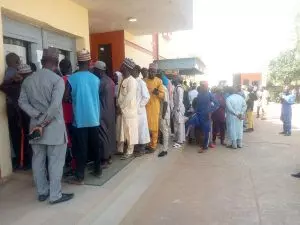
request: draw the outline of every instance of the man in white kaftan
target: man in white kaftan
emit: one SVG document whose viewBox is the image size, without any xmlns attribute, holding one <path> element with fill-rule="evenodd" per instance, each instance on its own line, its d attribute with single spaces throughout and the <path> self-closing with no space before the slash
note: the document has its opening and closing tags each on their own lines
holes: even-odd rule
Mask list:
<svg viewBox="0 0 300 225">
<path fill-rule="evenodd" d="M 137 64 L 134 70 L 133 77 L 136 78 L 137 84 L 137 94 L 138 126 L 138 137 L 139 135 L 138 141 L 138 145 L 135 146 L 135 151 L 137 154 L 137 156 L 145 153 L 145 149 L 146 145 L 150 142 L 150 135 L 148 125 L 147 115 L 146 108 L 147 103 L 149 102 L 150 96 L 148 89 L 145 82 L 144 82 L 143 78 L 140 74 L 141 69 Z"/>
<path fill-rule="evenodd" d="M 123 63 L 121 67 L 121 71 L 123 75 L 123 79 L 121 84 L 120 84 L 117 102 L 118 109 L 117 126 L 117 130 L 118 152 L 123 153 L 124 147 L 124 143 L 126 140 L 128 145 L 127 152 L 122 159 L 126 159 L 131 157 L 133 155 L 134 145 L 138 144 L 138 137 L 139 139 L 138 130 L 138 120 L 137 97 L 137 83 L 136 79 L 131 76 L 131 72 L 132 74 L 135 64 L 132 60 L 126 58 Z"/>
<path fill-rule="evenodd" d="M 245 99 L 240 95 L 235 93 L 232 93 L 233 92 L 232 90 L 231 94 L 226 100 L 226 117 L 228 128 L 227 126 L 228 138 L 228 147 L 236 149 L 237 148 L 242 148 L 243 130 L 243 118 L 244 118 L 247 107 Z"/>
<path fill-rule="evenodd" d="M 175 139 L 175 143 L 173 147 L 178 148 L 185 142 L 185 115 L 184 117 L 185 111 L 185 107 L 183 103 L 184 90 L 182 84 L 182 78 L 178 77 L 175 82 L 176 84 L 173 97 L 174 97 L 174 106 L 173 110 L 174 114 L 174 125 Z"/>
</svg>

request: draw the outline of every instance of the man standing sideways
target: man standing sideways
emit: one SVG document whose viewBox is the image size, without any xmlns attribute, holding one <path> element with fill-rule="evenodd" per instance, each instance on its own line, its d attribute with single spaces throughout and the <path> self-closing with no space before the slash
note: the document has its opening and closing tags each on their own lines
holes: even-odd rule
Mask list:
<svg viewBox="0 0 300 225">
<path fill-rule="evenodd" d="M 140 68 L 137 64 L 134 69 L 133 76 L 135 79 L 136 77 L 137 85 L 137 102 L 138 112 L 139 140 L 138 145 L 135 146 L 135 151 L 137 152 L 137 156 L 139 156 L 145 153 L 145 149 L 146 145 L 150 142 L 150 137 L 147 118 L 146 108 L 145 108 L 150 98 L 150 97 L 146 84 L 142 78 L 142 75 L 140 78 Z"/>
<path fill-rule="evenodd" d="M 99 98 L 100 80 L 97 76 L 89 72 L 89 63 L 91 59 L 90 53 L 84 49 L 77 53 L 79 70 L 71 76 L 69 78 L 66 86 L 66 90 L 64 100 L 72 102 L 74 115 L 73 124 L 73 143 L 74 157 L 76 161 L 76 165 L 75 176 L 68 180 L 71 184 L 81 185 L 84 184 L 84 176 L 87 159 L 89 149 L 93 156 L 94 164 L 94 168 L 92 175 L 98 177 L 102 176 L 99 136 L 98 136 L 100 120 L 100 102 Z"/>
<path fill-rule="evenodd" d="M 46 49 L 44 48 L 42 62 L 43 69 L 26 78 L 23 82 L 19 99 L 19 105 L 31 118 L 30 124 L 31 132 L 31 143 L 33 151 L 33 155 L 32 164 L 33 174 L 37 189 L 39 201 L 45 201 L 50 196 L 50 204 L 54 204 L 67 201 L 73 198 L 74 194 L 63 194 L 61 191 L 61 181 L 65 159 L 67 143 L 67 138 L 63 115 L 62 103 L 65 87 L 63 79 L 58 76 L 52 71 L 57 70 L 59 54 L 58 50 L 54 48 Z M 48 155 L 48 165 L 49 181 L 47 180 L 46 171 L 46 159 Z"/>
<path fill-rule="evenodd" d="M 100 147 L 102 150 L 102 155 L 101 157 L 104 162 L 104 167 L 107 167 L 111 162 L 111 157 L 112 153 L 115 153 L 116 149 L 116 132 L 115 113 L 115 109 L 114 94 L 115 85 L 111 78 L 106 74 L 106 64 L 101 61 L 97 61 L 94 66 L 94 74 L 99 78 L 101 82 L 100 95 L 101 119 L 99 132 L 100 142 Z"/>
<path fill-rule="evenodd" d="M 156 77 L 158 73 L 158 65 L 153 63 L 149 65 L 149 75 L 147 79 L 146 80 L 146 84 L 150 94 L 150 99 L 147 105 L 146 106 L 148 122 L 149 130 L 150 130 L 151 140 L 149 147 L 148 145 L 147 153 L 153 153 L 156 149 L 158 140 L 159 122 L 160 107 L 161 101 L 164 97 L 164 91 L 163 87 L 162 80 Z"/>
<path fill-rule="evenodd" d="M 234 148 L 232 149 L 242 148 L 243 130 L 243 121 L 247 107 L 245 99 L 240 95 L 237 92 L 234 88 L 231 88 L 228 90 L 229 96 L 226 100 L 226 112 L 226 116 L 228 127 L 227 126 L 228 132 L 228 148 Z"/>
<path fill-rule="evenodd" d="M 124 160 L 133 157 L 134 145 L 138 144 L 138 137 L 139 139 L 138 130 L 138 120 L 137 97 L 137 84 L 136 80 L 132 76 L 133 71 L 135 64 L 131 59 L 125 58 L 121 67 L 121 72 L 123 75 L 123 79 L 121 84 L 120 84 L 117 101 L 117 115 L 118 113 L 117 122 L 117 134 L 118 148 L 118 152 L 123 153 L 124 151 L 124 144 L 126 140 L 128 145 L 127 153 L 123 155 L 122 159 Z"/>
</svg>

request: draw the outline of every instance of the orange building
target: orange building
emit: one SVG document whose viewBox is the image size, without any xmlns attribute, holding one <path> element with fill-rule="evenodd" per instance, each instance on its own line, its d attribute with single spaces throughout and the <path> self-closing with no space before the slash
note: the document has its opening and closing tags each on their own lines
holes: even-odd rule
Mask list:
<svg viewBox="0 0 300 225">
<path fill-rule="evenodd" d="M 253 85 L 255 84 L 259 86 L 262 84 L 262 73 L 237 73 L 233 75 L 233 84 L 236 85 Z"/>
</svg>

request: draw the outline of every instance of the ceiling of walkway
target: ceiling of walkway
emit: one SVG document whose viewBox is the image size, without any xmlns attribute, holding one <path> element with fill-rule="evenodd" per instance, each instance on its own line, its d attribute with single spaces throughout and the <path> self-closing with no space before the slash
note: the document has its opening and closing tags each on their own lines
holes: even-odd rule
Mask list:
<svg viewBox="0 0 300 225">
<path fill-rule="evenodd" d="M 193 25 L 193 0 L 114 0 L 72 0 L 82 6 L 83 6 L 89 10 L 90 30 L 91 33 L 103 32 L 119 30 L 126 30 L 136 35 L 143 34 L 149 34 L 155 32 L 169 32 L 192 29 Z M 137 19 L 137 22 L 132 23 L 127 20 L 131 17 Z"/>
</svg>

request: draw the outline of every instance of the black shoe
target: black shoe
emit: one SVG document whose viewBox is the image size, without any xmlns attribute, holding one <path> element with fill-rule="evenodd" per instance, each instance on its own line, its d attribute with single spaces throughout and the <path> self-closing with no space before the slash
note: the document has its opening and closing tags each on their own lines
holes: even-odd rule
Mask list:
<svg viewBox="0 0 300 225">
<path fill-rule="evenodd" d="M 238 145 L 237 148 L 242 148 L 242 146 Z"/>
<path fill-rule="evenodd" d="M 167 155 L 169 153 L 167 151 L 163 151 L 159 153 L 158 156 L 159 157 L 163 157 Z"/>
<path fill-rule="evenodd" d="M 60 203 L 65 202 L 71 200 L 74 196 L 74 194 L 73 193 L 69 194 L 67 194 L 63 193 L 60 199 L 53 201 L 48 202 L 51 204 L 51 205 Z"/>
<path fill-rule="evenodd" d="M 296 173 L 298 174 L 292 174 L 290 175 L 296 178 L 300 178 L 300 173 Z"/>
<path fill-rule="evenodd" d="M 280 132 L 279 134 L 283 135 L 287 134 L 285 132 Z"/>
<path fill-rule="evenodd" d="M 39 195 L 38 197 L 38 201 L 43 202 L 47 200 L 49 196 L 49 194 L 45 195 Z"/>
<path fill-rule="evenodd" d="M 90 173 L 91 175 L 97 178 L 101 178 L 102 176 L 102 171 L 98 172 L 93 171 L 93 172 Z"/>
<path fill-rule="evenodd" d="M 151 154 L 155 152 L 155 149 L 149 147 L 148 149 L 147 147 L 145 154 Z"/>
<path fill-rule="evenodd" d="M 285 134 L 283 135 L 285 136 L 291 136 L 291 133 L 287 133 Z"/>
</svg>

